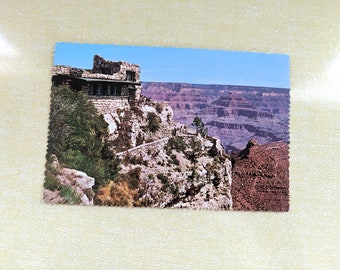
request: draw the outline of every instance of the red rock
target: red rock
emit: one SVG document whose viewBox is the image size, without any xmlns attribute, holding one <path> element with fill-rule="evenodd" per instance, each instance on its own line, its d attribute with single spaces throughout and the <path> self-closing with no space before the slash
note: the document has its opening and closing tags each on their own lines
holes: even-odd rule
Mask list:
<svg viewBox="0 0 340 270">
<path fill-rule="evenodd" d="M 283 142 L 276 142 L 263 145 L 259 145 L 255 140 L 251 140 L 245 149 L 232 155 L 233 166 L 232 171 L 232 177 L 233 179 L 231 192 L 233 201 L 233 210 L 239 210 L 274 211 L 289 211 L 289 176 L 288 145 Z"/>
</svg>

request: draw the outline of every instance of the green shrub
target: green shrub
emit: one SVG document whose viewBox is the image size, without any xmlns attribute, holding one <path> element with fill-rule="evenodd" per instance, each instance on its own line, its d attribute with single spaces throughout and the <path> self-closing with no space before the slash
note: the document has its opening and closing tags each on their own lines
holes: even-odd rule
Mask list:
<svg viewBox="0 0 340 270">
<path fill-rule="evenodd" d="M 165 165 L 164 161 L 159 161 L 158 160 L 157 165 L 164 167 Z"/>
<path fill-rule="evenodd" d="M 158 150 L 155 151 L 151 153 L 153 158 L 155 158 L 159 155 L 160 151 Z"/>
<path fill-rule="evenodd" d="M 141 169 L 140 167 L 136 167 L 136 168 L 130 170 L 126 175 L 126 180 L 129 186 L 129 188 L 133 189 L 137 189 L 139 187 L 140 181 L 140 177 Z"/>
<path fill-rule="evenodd" d="M 51 174 L 47 174 L 45 177 L 44 186 L 45 189 L 48 189 L 53 191 L 61 189 L 60 188 L 60 182 L 55 176 Z"/>
<path fill-rule="evenodd" d="M 201 137 L 206 137 L 208 135 L 208 131 L 207 128 L 204 127 L 205 125 L 202 120 L 201 118 L 196 116 L 193 121 L 191 125 L 196 127 L 196 133 L 197 135 L 200 134 L 203 136 Z"/>
<path fill-rule="evenodd" d="M 228 157 L 227 155 L 223 154 L 221 155 L 215 156 L 214 158 L 214 162 L 219 163 L 224 163 Z"/>
<path fill-rule="evenodd" d="M 66 204 L 80 204 L 81 201 L 80 196 L 76 191 L 71 188 L 72 187 L 62 185 L 60 189 L 60 194 L 63 199 L 64 199 Z"/>
<path fill-rule="evenodd" d="M 208 155 L 213 158 L 219 155 L 219 152 L 215 144 L 208 150 Z"/>
<path fill-rule="evenodd" d="M 116 152 L 120 152 L 128 150 L 130 147 L 131 149 L 131 141 L 129 137 L 125 131 L 121 131 L 116 139 L 112 142 L 113 146 L 116 151 Z"/>
<path fill-rule="evenodd" d="M 159 130 L 161 121 L 160 117 L 155 113 L 153 112 L 149 112 L 147 115 L 148 125 L 148 129 L 153 133 L 154 133 Z"/>
<path fill-rule="evenodd" d="M 148 162 L 144 161 L 143 157 L 140 155 L 134 155 L 129 152 L 125 154 L 123 162 L 125 166 L 129 165 L 130 164 L 135 165 L 139 164 L 140 165 L 142 164 L 147 165 L 146 163 Z"/>
<path fill-rule="evenodd" d="M 216 187 L 219 185 L 222 179 L 220 177 L 219 173 L 217 171 L 213 171 L 214 178 L 212 180 L 213 185 Z"/>
<path fill-rule="evenodd" d="M 157 174 L 157 178 L 160 180 L 163 185 L 161 189 L 162 191 L 167 192 L 168 192 L 169 186 L 169 178 L 163 174 L 162 173 L 158 173 L 160 174 Z"/>
<path fill-rule="evenodd" d="M 177 185 L 174 183 L 172 184 L 170 184 L 169 188 L 169 192 L 174 195 L 177 196 L 179 194 L 179 190 Z"/>
<path fill-rule="evenodd" d="M 194 168 L 191 172 L 191 173 L 188 177 L 188 179 L 192 181 L 198 178 L 199 176 L 199 175 L 195 169 Z"/>
<path fill-rule="evenodd" d="M 51 102 L 47 156 L 50 157 L 55 154 L 58 158 L 62 166 L 82 171 L 95 178 L 95 188 L 108 182 L 110 178 L 115 176 L 119 170 L 119 163 L 109 145 L 109 136 L 108 125 L 104 120 L 103 116 L 98 113 L 93 103 L 87 100 L 87 95 L 81 92 L 75 91 L 66 86 L 52 87 L 51 94 Z M 51 179 L 48 179 L 47 187 L 51 184 Z M 125 138 L 120 138 L 125 142 Z"/>
<path fill-rule="evenodd" d="M 183 138 L 181 137 L 173 137 L 171 138 L 170 138 L 164 148 L 165 149 L 167 154 L 170 155 L 172 150 L 176 150 L 178 152 L 184 152 L 184 151 L 187 147 L 187 145 Z"/>
<path fill-rule="evenodd" d="M 198 159 L 202 154 L 202 146 L 201 142 L 197 140 L 194 138 L 193 137 L 189 144 L 188 150 L 185 153 L 186 156 L 191 162 L 196 163 Z"/>
<path fill-rule="evenodd" d="M 61 185 L 59 180 L 56 176 L 60 171 L 60 169 L 55 167 L 52 165 L 53 159 L 49 157 L 47 159 L 45 174 L 44 188 L 47 189 L 54 191 L 60 189 L 60 185 Z"/>
<path fill-rule="evenodd" d="M 143 114 L 144 116 L 143 112 L 140 107 L 136 106 L 136 104 L 133 104 L 131 107 L 131 109 L 135 114 L 137 117 L 142 118 L 143 118 Z"/>
<path fill-rule="evenodd" d="M 138 133 L 138 135 L 136 139 L 136 145 L 139 146 L 137 145 L 142 145 L 144 143 L 144 139 L 145 139 L 143 135 L 140 133 Z"/>
<path fill-rule="evenodd" d="M 181 168 L 180 167 L 176 167 L 174 170 L 178 172 L 182 172 Z"/>
<path fill-rule="evenodd" d="M 170 155 L 171 161 L 171 163 L 178 166 L 180 164 L 179 160 L 178 160 L 176 155 L 172 154 Z"/>
<path fill-rule="evenodd" d="M 163 184 L 168 184 L 169 182 L 169 180 L 167 176 L 166 177 L 163 173 L 159 173 L 158 172 L 157 177 L 161 182 Z"/>
</svg>

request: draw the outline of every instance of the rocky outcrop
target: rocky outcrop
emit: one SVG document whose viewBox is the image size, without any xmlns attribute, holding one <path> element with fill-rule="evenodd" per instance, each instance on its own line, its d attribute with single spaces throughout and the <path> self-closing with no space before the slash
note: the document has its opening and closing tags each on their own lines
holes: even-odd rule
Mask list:
<svg viewBox="0 0 340 270">
<path fill-rule="evenodd" d="M 133 151 L 127 151 L 123 154 L 120 174 L 124 178 L 138 171 L 138 176 L 140 187 L 141 195 L 138 200 L 140 206 L 167 208 L 179 208 L 202 209 L 216 210 L 221 209 L 232 210 L 232 200 L 230 191 L 232 179 L 231 174 L 231 162 L 218 142 L 215 138 L 204 138 L 194 135 L 186 136 L 174 136 L 166 140 L 166 145 L 163 140 L 159 147 L 154 147 L 147 148 L 143 146 Z"/>
<path fill-rule="evenodd" d="M 233 199 L 233 210 L 239 210 L 277 211 L 289 211 L 289 177 L 288 173 L 289 161 L 288 145 L 283 142 L 276 142 L 260 145 L 256 140 L 252 139 L 248 143 L 245 149 L 231 155 L 233 166 L 232 171 L 233 179 L 231 192 Z"/>
<path fill-rule="evenodd" d="M 119 177 L 98 191 L 95 202 L 100 205 L 133 206 L 140 206 L 164 208 L 216 209 L 232 209 L 231 186 L 231 162 L 217 138 L 213 137 L 203 137 L 199 135 L 173 120 L 173 111 L 167 102 L 156 102 L 142 97 L 139 101 L 124 108 L 104 105 L 104 101 L 99 100 L 94 102 L 99 112 L 103 114 L 105 120 L 112 119 L 116 126 L 111 131 L 112 147 L 121 161 Z"/>
<path fill-rule="evenodd" d="M 167 102 L 154 102 L 142 96 L 139 101 L 130 103 L 126 100 L 122 99 L 90 99 L 95 106 L 99 114 L 103 115 L 104 119 L 109 125 L 109 132 L 111 141 L 117 146 L 115 150 L 118 152 L 131 148 L 160 139 L 171 136 L 174 129 L 181 130 L 183 129 L 183 125 L 176 123 L 173 119 L 173 111 Z M 149 118 L 150 114 L 154 115 L 159 125 L 156 129 L 151 131 L 149 127 Z"/>
<path fill-rule="evenodd" d="M 126 111 L 130 110 L 130 105 L 127 99 L 123 99 L 117 98 L 115 99 L 91 99 L 91 101 L 95 106 L 99 114 L 101 114 L 104 118 L 104 120 L 108 123 L 109 127 L 109 132 L 111 136 L 117 132 L 118 127 L 121 123 L 122 118 L 123 120 L 124 115 L 124 111 Z"/>
<path fill-rule="evenodd" d="M 54 175 L 56 179 L 59 183 L 59 187 L 55 190 L 45 189 L 43 198 L 44 202 L 56 204 L 63 204 L 68 203 L 68 199 L 74 203 L 88 206 L 93 205 L 93 197 L 94 195 L 92 189 L 95 183 L 94 178 L 90 177 L 85 173 L 77 170 L 67 168 L 63 168 L 59 163 L 56 157 L 52 164 L 54 171 Z M 63 196 L 63 193 L 67 193 L 69 197 Z"/>
<path fill-rule="evenodd" d="M 61 196 L 60 191 L 56 190 L 44 189 L 43 194 L 43 200 L 45 203 L 52 204 L 65 204 L 65 199 L 62 197 Z"/>
</svg>

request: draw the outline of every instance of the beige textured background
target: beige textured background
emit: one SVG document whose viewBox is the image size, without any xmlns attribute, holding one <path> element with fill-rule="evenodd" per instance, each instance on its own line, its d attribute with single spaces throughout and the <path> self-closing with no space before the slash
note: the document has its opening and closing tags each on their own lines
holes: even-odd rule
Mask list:
<svg viewBox="0 0 340 270">
<path fill-rule="evenodd" d="M 0 6 L 0 161 L 1 166 L 0 211 L 0 269 L 339 269 L 339 195 L 340 81 L 340 5 L 339 1 L 152 1 L 22 1 L 2 0 Z M 210 212 L 200 211 L 72 207 L 41 204 L 49 107 L 50 69 L 52 65 L 54 43 L 59 41 L 116 44 L 212 48 L 289 54 L 291 58 L 291 145 L 290 156 L 291 210 L 287 213 Z"/>
</svg>

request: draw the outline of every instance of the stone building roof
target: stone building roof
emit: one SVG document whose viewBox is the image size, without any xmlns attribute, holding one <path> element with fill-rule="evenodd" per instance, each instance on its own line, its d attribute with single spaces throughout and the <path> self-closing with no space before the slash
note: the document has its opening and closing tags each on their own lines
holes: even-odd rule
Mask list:
<svg viewBox="0 0 340 270">
<path fill-rule="evenodd" d="M 140 81 L 140 66 L 136 64 L 133 64 L 122 61 L 110 61 L 103 58 L 95 54 L 93 62 L 93 68 L 89 70 L 90 69 L 83 69 L 67 66 L 57 65 L 52 68 L 52 75 L 67 75 L 78 78 L 82 78 L 88 81 L 94 80 L 113 81 L 119 82 L 124 81 L 139 83 Z M 129 77 L 129 73 L 132 75 Z"/>
</svg>

